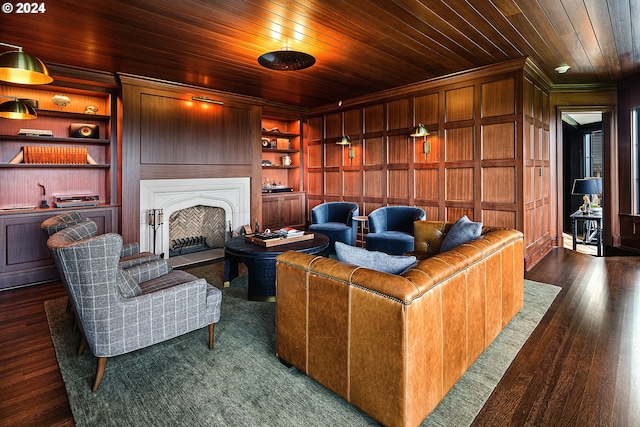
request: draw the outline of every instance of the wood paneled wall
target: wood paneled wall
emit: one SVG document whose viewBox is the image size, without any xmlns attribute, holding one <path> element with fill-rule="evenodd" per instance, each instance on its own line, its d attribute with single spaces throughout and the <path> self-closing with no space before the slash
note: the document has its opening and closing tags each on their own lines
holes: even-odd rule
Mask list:
<svg viewBox="0 0 640 427">
<path fill-rule="evenodd" d="M 640 250 L 640 213 L 634 211 L 632 194 L 633 190 L 631 184 L 634 180 L 632 164 L 632 158 L 638 154 L 633 152 L 631 126 L 631 114 L 633 110 L 640 107 L 640 76 L 620 83 L 619 88 L 618 109 L 619 125 L 618 136 L 619 134 L 618 155 L 620 178 L 619 193 L 620 243 L 622 247 L 632 249 L 636 252 Z"/>
<path fill-rule="evenodd" d="M 140 180 L 155 179 L 251 177 L 251 202 L 252 222 L 261 218 L 261 121 L 263 100 L 172 83 L 146 79 L 122 74 L 123 101 L 122 146 L 122 211 L 121 232 L 125 241 L 138 241 L 140 233 Z M 212 99 L 223 101 L 223 105 L 192 101 L 191 96 L 208 96 Z"/>
<path fill-rule="evenodd" d="M 347 200 L 358 203 L 363 216 L 384 205 L 414 205 L 425 209 L 428 219 L 454 221 L 464 215 L 483 224 L 520 229 L 526 234 L 528 267 L 537 261 L 542 253 L 550 249 L 550 178 L 549 107 L 548 89 L 530 77 L 525 60 L 475 70 L 442 80 L 431 81 L 385 94 L 344 102 L 342 108 L 332 108 L 311 113 L 305 127 L 306 172 L 305 177 L 310 208 L 325 201 Z M 430 147 L 430 153 L 423 152 L 423 139 L 410 137 L 410 133 L 419 122 L 427 126 L 430 134 L 426 139 Z M 350 135 L 355 157 L 349 160 L 348 148 L 336 144 L 343 134 Z"/>
</svg>

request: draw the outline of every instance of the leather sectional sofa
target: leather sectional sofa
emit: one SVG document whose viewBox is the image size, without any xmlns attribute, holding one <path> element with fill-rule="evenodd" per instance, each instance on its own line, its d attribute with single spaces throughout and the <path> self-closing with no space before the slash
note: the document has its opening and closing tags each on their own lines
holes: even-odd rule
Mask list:
<svg viewBox="0 0 640 427">
<path fill-rule="evenodd" d="M 415 255 L 420 259 L 416 266 L 398 276 L 348 264 L 332 259 L 294 252 L 283 253 L 277 259 L 276 353 L 281 360 L 296 367 L 381 423 L 390 426 L 417 426 L 424 420 L 471 365 L 522 307 L 524 281 L 523 234 L 515 230 L 483 227 L 481 237 L 441 253 L 440 245 L 453 224 L 433 221 L 415 221 Z"/>
</svg>

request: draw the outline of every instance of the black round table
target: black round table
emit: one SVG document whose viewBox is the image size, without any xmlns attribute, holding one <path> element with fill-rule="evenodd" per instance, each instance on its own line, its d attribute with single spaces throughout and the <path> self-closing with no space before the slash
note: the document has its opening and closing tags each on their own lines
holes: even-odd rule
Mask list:
<svg viewBox="0 0 640 427">
<path fill-rule="evenodd" d="M 275 265 L 277 255 L 287 251 L 296 251 L 316 255 L 327 256 L 329 248 L 329 237 L 319 233 L 314 233 L 314 238 L 275 246 L 267 247 L 246 240 L 244 236 L 235 237 L 227 241 L 225 245 L 224 272 L 225 285 L 233 279 L 238 276 L 238 264 L 243 263 L 247 267 L 248 275 L 248 299 L 254 301 L 261 301 L 274 302 L 276 298 L 275 285 L 276 270 Z"/>
</svg>

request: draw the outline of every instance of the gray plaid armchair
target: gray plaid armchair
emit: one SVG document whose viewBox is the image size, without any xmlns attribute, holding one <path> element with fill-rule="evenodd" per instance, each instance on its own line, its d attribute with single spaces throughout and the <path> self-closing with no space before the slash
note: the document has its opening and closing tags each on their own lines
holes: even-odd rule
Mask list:
<svg viewBox="0 0 640 427">
<path fill-rule="evenodd" d="M 119 355 L 152 345 L 207 326 L 209 333 L 209 348 L 213 348 L 214 334 L 214 324 L 219 321 L 222 292 L 205 281 L 183 271 L 172 270 L 165 260 L 157 260 L 124 270 L 119 262 L 122 246 L 122 236 L 111 233 L 80 240 L 76 240 L 86 223 L 81 222 L 57 232 L 48 239 L 47 243 L 64 281 L 83 336 L 83 340 L 98 359 L 92 390 L 97 391 L 105 371 L 107 358 Z"/>
<path fill-rule="evenodd" d="M 62 230 L 70 226 L 83 222 L 92 221 L 87 218 L 82 218 L 79 212 L 75 211 L 62 213 L 49 218 L 42 222 L 40 227 L 48 238 L 57 232 Z M 120 261 L 123 268 L 127 268 L 151 261 L 160 259 L 159 255 L 148 252 L 140 252 L 138 241 L 131 243 L 123 244 L 122 252 L 120 255 Z M 97 235 L 97 226 L 92 233 L 80 238 L 88 238 Z M 92 230 L 86 229 L 87 233 Z"/>
</svg>

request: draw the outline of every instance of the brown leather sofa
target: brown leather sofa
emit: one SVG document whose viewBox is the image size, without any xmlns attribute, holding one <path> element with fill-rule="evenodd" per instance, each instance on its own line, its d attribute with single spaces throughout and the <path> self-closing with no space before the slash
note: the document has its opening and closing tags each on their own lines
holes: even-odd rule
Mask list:
<svg viewBox="0 0 640 427">
<path fill-rule="evenodd" d="M 342 263 L 337 260 L 295 252 L 282 253 L 277 259 L 276 353 L 282 360 L 296 367 L 381 423 L 390 426 L 417 426 L 423 421 L 476 359 L 522 307 L 524 281 L 523 234 L 515 230 L 483 227 L 481 237 L 439 254 L 440 245 L 452 224 L 432 221 L 415 221 L 415 254 L 421 259 L 415 267 L 399 276 Z"/>
</svg>

